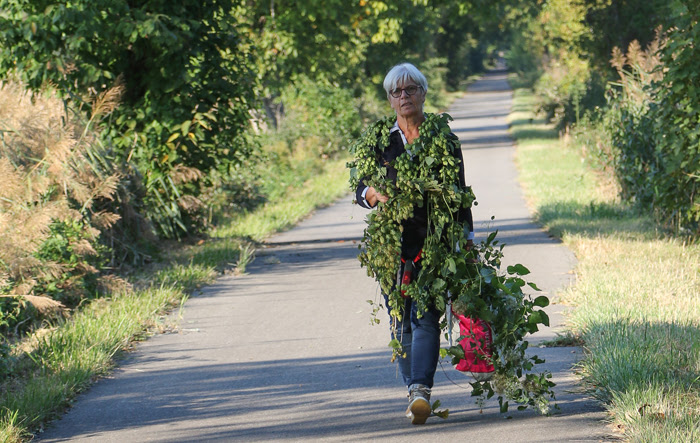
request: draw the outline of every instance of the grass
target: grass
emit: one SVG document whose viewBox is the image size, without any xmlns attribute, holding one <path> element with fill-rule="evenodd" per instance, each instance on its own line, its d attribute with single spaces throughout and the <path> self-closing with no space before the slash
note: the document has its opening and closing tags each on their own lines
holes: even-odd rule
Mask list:
<svg viewBox="0 0 700 443">
<path fill-rule="evenodd" d="M 315 208 L 328 204 L 348 192 L 346 163 L 346 159 L 341 158 L 327 161 L 323 169 L 319 174 L 313 175 L 282 197 L 269 202 L 253 211 L 246 211 L 232 217 L 212 232 L 212 236 L 217 238 L 240 237 L 260 241 L 270 234 L 293 226 Z"/>
<path fill-rule="evenodd" d="M 583 340 L 588 355 L 580 367 L 586 386 L 609 410 L 613 427 L 628 441 L 661 442 L 699 441 L 700 435 L 700 244 L 659 231 L 648 216 L 634 212 L 619 201 L 614 183 L 608 178 L 589 167 L 579 150 L 561 141 L 555 131 L 532 113 L 534 99 L 527 91 L 517 90 L 511 119 L 512 133 L 519 143 L 516 157 L 525 194 L 539 222 L 574 251 L 578 259 L 576 284 L 560 295 L 565 303 L 574 307 L 567 320 L 571 333 Z"/>
<path fill-rule="evenodd" d="M 88 386 L 98 377 L 107 373 L 112 366 L 115 356 L 128 347 L 131 342 L 144 336 L 145 329 L 162 324 L 165 311 L 184 300 L 185 295 L 180 287 L 164 285 L 147 289 L 116 294 L 110 299 L 96 300 L 77 313 L 68 321 L 57 325 L 35 338 L 34 345 L 19 358 L 22 372 L 16 371 L 11 378 L 3 383 L 3 391 L 0 397 L 1 423 L 0 435 L 4 435 L 6 441 L 22 440 L 31 436 L 31 432 L 43 424 L 55 418 L 68 407 L 73 397 Z"/>
</svg>

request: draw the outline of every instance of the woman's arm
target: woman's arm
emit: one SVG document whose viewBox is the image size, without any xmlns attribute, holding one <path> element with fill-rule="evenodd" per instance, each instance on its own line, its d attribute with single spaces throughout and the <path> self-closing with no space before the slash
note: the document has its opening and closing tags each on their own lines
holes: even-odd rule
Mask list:
<svg viewBox="0 0 700 443">
<path fill-rule="evenodd" d="M 370 209 L 374 208 L 378 202 L 384 202 L 388 201 L 388 197 L 380 193 L 373 187 L 365 185 L 363 180 L 361 180 L 356 191 L 356 200 L 358 204 L 363 207 Z"/>
</svg>

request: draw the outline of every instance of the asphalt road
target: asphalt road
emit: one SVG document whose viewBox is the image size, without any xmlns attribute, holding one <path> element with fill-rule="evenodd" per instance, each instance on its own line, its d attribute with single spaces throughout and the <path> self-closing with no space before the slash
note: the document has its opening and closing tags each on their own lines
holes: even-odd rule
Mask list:
<svg viewBox="0 0 700 443">
<path fill-rule="evenodd" d="M 41 441 L 158 442 L 191 441 L 385 441 L 389 442 L 434 441 L 553 442 L 606 440 L 609 434 L 601 408 L 578 390 L 571 368 L 582 352 L 577 348 L 533 348 L 534 353 L 547 360 L 543 367 L 553 373 L 560 413 L 546 417 L 530 411 L 501 414 L 496 403 L 490 401 L 481 410 L 470 396 L 469 379 L 446 363 L 439 365 L 433 395 L 451 412 L 447 421 L 433 416 L 424 426 L 414 426 L 403 416 L 407 399 L 395 365 L 390 362 L 388 321 L 372 327 L 368 299 L 380 300 L 379 288 L 360 267 L 356 257 L 366 212 L 346 198 L 318 212 L 295 228 L 270 239 L 243 276 L 225 276 L 198 292 L 186 304 L 178 332 L 158 335 L 138 345 L 109 377 L 100 381 L 78 399 L 65 416 L 36 437 Z M 469 93 L 448 110 L 455 119 L 451 126 L 463 143 L 467 182 L 472 185 L 480 205 L 474 208 L 478 240 L 497 228 L 509 263 L 520 262 L 532 270 L 532 279 L 556 302 L 555 292 L 572 281 L 575 256 L 533 224 L 519 187 L 506 120 L 513 98 L 502 72 L 492 72 L 472 86 Z M 561 324 L 561 307 L 555 303 L 549 310 L 554 326 L 533 336 L 533 343 L 552 337 Z"/>
</svg>

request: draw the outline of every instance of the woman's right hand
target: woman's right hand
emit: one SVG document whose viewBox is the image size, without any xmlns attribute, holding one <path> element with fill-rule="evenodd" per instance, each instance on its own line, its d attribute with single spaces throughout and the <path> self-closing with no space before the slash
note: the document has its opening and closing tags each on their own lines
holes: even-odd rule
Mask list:
<svg viewBox="0 0 700 443">
<path fill-rule="evenodd" d="M 384 203 L 388 201 L 388 197 L 384 195 L 379 193 L 375 188 L 370 186 L 367 191 L 365 197 L 366 201 L 373 207 L 375 207 L 379 201 L 380 202 Z"/>
</svg>

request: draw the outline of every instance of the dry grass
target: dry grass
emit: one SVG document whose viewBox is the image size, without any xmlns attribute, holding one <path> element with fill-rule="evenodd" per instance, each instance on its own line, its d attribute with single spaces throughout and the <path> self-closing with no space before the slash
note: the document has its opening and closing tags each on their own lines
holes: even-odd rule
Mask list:
<svg viewBox="0 0 700 443">
<path fill-rule="evenodd" d="M 92 212 L 96 202 L 112 199 L 119 182 L 119 175 L 100 166 L 94 158 L 98 153 L 95 139 L 88 129 L 93 120 L 111 112 L 118 101 L 121 91 L 119 86 L 96 97 L 93 103 L 92 120 L 88 122 L 80 122 L 68 116 L 63 102 L 48 90 L 37 94 L 30 93 L 19 83 L 7 82 L 0 84 L 0 175 L 4 183 L 0 190 L 0 292 L 5 296 L 20 297 L 42 312 L 52 311 L 44 294 L 36 293 L 37 281 L 54 279 L 71 270 L 59 261 L 38 259 L 37 252 L 50 237 L 52 224 L 59 221 L 82 222 L 83 234 L 70 245 L 72 253 L 86 257 L 97 254 L 93 245 L 100 233 L 99 228 L 107 228 L 119 220 L 117 215 L 104 211 Z M 80 269 L 86 274 L 98 271 L 86 263 Z M 94 215 L 94 227 L 90 222 Z"/>
<path fill-rule="evenodd" d="M 637 39 L 630 42 L 626 55 L 618 46 L 613 48 L 610 64 L 617 70 L 621 80 L 621 85 L 626 98 L 642 104 L 647 99 L 648 95 L 643 88 L 655 81 L 659 81 L 663 79 L 663 74 L 662 63 L 660 57 L 660 51 L 666 43 L 662 33 L 662 28 L 658 27 L 655 38 L 644 51 Z"/>
</svg>

